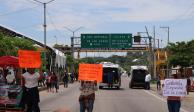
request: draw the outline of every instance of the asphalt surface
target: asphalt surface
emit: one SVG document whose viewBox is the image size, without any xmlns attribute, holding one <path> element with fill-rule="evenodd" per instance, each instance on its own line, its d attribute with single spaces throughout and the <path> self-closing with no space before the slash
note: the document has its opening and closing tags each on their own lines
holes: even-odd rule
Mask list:
<svg viewBox="0 0 194 112">
<path fill-rule="evenodd" d="M 141 88 L 131 89 L 128 86 L 128 77 L 122 77 L 122 85 L 120 90 L 114 89 L 106 89 L 98 90 L 96 93 L 96 99 L 94 105 L 94 111 L 92 112 L 168 112 L 167 107 L 167 105 L 164 99 L 154 94 L 153 92 L 145 90 Z M 78 89 L 80 84 L 77 82 L 69 85 L 69 88 L 65 88 L 65 90 L 61 85 L 59 93 L 49 93 L 45 91 L 40 92 L 41 99 L 40 106 L 41 112 L 52 112 L 60 108 L 65 108 L 71 112 L 79 112 L 79 104 L 78 100 L 79 94 L 79 89 Z M 188 112 L 184 110 L 180 112 Z"/>
</svg>

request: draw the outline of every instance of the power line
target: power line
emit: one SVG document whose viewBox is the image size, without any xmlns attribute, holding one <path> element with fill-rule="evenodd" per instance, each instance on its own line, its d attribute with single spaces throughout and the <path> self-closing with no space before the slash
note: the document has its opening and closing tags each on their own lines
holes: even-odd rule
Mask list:
<svg viewBox="0 0 194 112">
<path fill-rule="evenodd" d="M 48 17 L 52 26 L 54 27 L 54 29 L 57 33 L 58 34 L 62 37 L 65 37 L 65 34 L 64 36 L 59 29 L 57 27 L 52 18 L 50 13 L 47 11 Z M 65 42 L 67 42 L 66 38 L 65 38 Z M 68 43 L 63 43 L 66 44 Z"/>
<path fill-rule="evenodd" d="M 32 0 L 25 0 L 27 1 L 37 5 L 41 5 L 39 3 L 35 2 Z"/>
<path fill-rule="evenodd" d="M 57 29 L 57 27 L 54 22 L 49 12 L 47 11 L 48 16 L 51 24 L 54 28 L 56 32 L 57 32 L 62 36 L 63 36 L 61 32 Z"/>
<path fill-rule="evenodd" d="M 194 3 L 192 3 L 191 6 L 188 7 L 184 12 L 185 13 L 183 13 L 175 19 L 173 23 L 172 22 L 171 26 L 177 25 L 176 24 L 180 23 L 180 20 L 184 19 L 185 16 L 188 16 L 193 13 L 194 9 L 193 11 L 192 9 L 194 5 Z M 189 13 L 187 12 L 192 11 Z"/>
</svg>

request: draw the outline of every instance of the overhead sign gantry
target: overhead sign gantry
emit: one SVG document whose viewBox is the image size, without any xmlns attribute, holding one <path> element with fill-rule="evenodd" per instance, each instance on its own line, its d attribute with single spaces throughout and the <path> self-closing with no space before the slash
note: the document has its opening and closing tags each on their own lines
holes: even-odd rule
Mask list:
<svg viewBox="0 0 194 112">
<path fill-rule="evenodd" d="M 81 34 L 81 50 L 87 49 L 88 50 L 112 50 L 110 49 L 115 50 L 124 50 L 128 49 L 132 47 L 132 34 Z"/>
</svg>

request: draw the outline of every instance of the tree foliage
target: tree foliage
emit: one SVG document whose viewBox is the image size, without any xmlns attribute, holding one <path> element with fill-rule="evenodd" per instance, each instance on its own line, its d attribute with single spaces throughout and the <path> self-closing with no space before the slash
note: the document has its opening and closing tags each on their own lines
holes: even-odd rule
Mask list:
<svg viewBox="0 0 194 112">
<path fill-rule="evenodd" d="M 147 65 L 148 61 L 147 62 L 148 54 L 147 52 L 128 52 L 126 56 L 122 56 L 114 55 L 111 56 L 106 58 L 104 57 L 89 57 L 83 58 L 78 61 L 81 63 L 93 63 L 106 62 L 110 62 L 118 64 L 125 70 L 129 72 L 130 70 L 131 65 Z M 136 62 L 131 62 L 135 59 L 137 59 L 140 61 Z"/>
<path fill-rule="evenodd" d="M 194 40 L 187 42 L 182 42 L 170 43 L 168 47 L 167 48 L 169 52 L 169 58 L 168 60 L 170 65 L 175 66 L 187 67 L 190 66 L 194 64 Z"/>
<path fill-rule="evenodd" d="M 36 48 L 32 45 L 35 45 L 30 41 L 22 38 L 12 37 L 6 36 L 2 34 L 0 34 L 0 56 L 9 55 L 13 56 L 17 56 L 17 53 L 19 49 L 31 50 L 35 50 Z"/>
</svg>

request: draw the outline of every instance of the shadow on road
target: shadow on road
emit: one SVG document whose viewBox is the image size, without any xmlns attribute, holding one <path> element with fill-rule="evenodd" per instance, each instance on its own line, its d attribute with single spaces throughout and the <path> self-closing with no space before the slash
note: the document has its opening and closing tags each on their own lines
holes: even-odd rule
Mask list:
<svg viewBox="0 0 194 112">
<path fill-rule="evenodd" d="M 103 88 L 98 90 L 126 90 L 123 88 L 118 88 L 120 89 L 116 88 Z"/>
<path fill-rule="evenodd" d="M 146 90 L 142 87 L 135 87 L 131 88 L 128 89 L 141 89 Z"/>
</svg>

